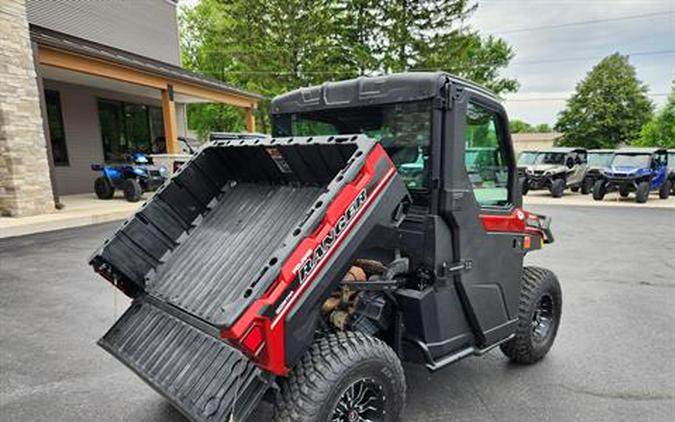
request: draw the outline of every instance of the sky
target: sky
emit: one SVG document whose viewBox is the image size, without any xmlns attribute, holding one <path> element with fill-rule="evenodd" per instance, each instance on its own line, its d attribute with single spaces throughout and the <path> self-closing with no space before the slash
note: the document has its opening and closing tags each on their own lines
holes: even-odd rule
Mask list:
<svg viewBox="0 0 675 422">
<path fill-rule="evenodd" d="M 480 0 L 478 9 L 468 22 L 485 34 L 493 34 L 505 39 L 517 54 L 502 75 L 515 78 L 521 83 L 519 92 L 507 95 L 505 105 L 511 118 L 521 119 L 529 123 L 555 123 L 557 113 L 564 108 L 566 98 L 573 92 L 576 85 L 596 63 L 606 56 L 615 52 L 629 55 L 631 64 L 636 67 L 638 78 L 647 84 L 651 94 L 667 94 L 675 77 L 675 0 Z M 656 95 L 651 97 L 656 105 L 664 104 L 666 95 Z"/>
<path fill-rule="evenodd" d="M 675 75 L 675 0 L 477 0 L 478 9 L 467 22 L 485 35 L 492 34 L 505 39 L 514 49 L 516 56 L 502 74 L 520 81 L 520 91 L 505 96 L 505 105 L 511 118 L 520 119 L 532 124 L 546 123 L 554 125 L 558 112 L 564 108 L 566 98 L 570 96 L 576 85 L 596 63 L 606 56 L 616 52 L 629 55 L 640 79 L 648 85 L 655 105 L 663 105 Z M 200 0 L 179 0 L 184 5 L 194 5 Z"/>
</svg>

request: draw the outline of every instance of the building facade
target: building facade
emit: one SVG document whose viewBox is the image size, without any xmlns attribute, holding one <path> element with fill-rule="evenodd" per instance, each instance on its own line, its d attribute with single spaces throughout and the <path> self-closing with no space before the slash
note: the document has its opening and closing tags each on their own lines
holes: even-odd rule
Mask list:
<svg viewBox="0 0 675 422">
<path fill-rule="evenodd" d="M 512 134 L 512 138 L 515 150 L 517 153 L 522 151 L 543 150 L 548 149 L 553 147 L 555 142 L 562 134 L 557 132 L 553 132 L 539 133 L 533 132 L 531 133 L 516 133 Z"/>
<path fill-rule="evenodd" d="M 96 173 L 91 170 L 90 164 L 121 161 L 129 152 L 176 153 L 179 149 L 177 137 L 187 135 L 186 104 L 202 102 L 216 102 L 246 109 L 248 131 L 255 131 L 253 112 L 260 97 L 181 68 L 175 0 L 103 1 L 75 0 L 3 0 L 0 4 L 0 41 L 1 45 L 0 84 L 0 211 L 2 215 L 19 216 L 50 212 L 60 195 L 91 192 Z"/>
</svg>

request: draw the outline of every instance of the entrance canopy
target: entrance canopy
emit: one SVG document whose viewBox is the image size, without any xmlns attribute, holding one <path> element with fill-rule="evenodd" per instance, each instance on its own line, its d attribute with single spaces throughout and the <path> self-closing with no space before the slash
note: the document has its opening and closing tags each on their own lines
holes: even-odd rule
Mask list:
<svg viewBox="0 0 675 422">
<path fill-rule="evenodd" d="M 39 27 L 31 26 L 31 39 L 37 46 L 37 55 L 43 77 L 152 98 L 161 100 L 161 105 L 165 137 L 168 153 L 177 153 L 179 149 L 177 134 L 175 103 L 194 103 L 201 102 L 220 103 L 242 108 L 246 110 L 246 127 L 249 132 L 255 132 L 254 110 L 261 96 L 232 87 L 221 82 L 167 63 L 156 61 L 145 57 Z"/>
</svg>

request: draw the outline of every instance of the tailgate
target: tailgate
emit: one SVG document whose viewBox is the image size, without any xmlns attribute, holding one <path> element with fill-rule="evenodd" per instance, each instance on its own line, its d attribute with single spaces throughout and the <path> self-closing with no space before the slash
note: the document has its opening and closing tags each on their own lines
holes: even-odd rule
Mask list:
<svg viewBox="0 0 675 422">
<path fill-rule="evenodd" d="M 143 299 L 138 299 L 131 306 L 100 341 L 99 345 L 125 364 L 146 382 L 170 401 L 191 421 L 200 422 L 236 420 L 244 420 L 255 407 L 268 387 L 267 376 L 239 352 L 217 338 L 200 330 Z"/>
</svg>

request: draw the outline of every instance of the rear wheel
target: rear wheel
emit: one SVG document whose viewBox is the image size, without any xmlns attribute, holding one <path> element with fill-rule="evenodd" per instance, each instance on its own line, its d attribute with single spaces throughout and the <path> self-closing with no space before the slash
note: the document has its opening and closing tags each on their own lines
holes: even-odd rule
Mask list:
<svg viewBox="0 0 675 422">
<path fill-rule="evenodd" d="M 105 199 L 103 200 L 111 199 L 114 195 L 114 188 L 106 177 L 99 177 L 95 180 L 94 185 L 95 193 L 99 199 Z"/>
<path fill-rule="evenodd" d="M 393 350 L 380 340 L 357 332 L 343 332 L 327 336 L 316 341 L 294 369 L 288 378 L 281 381 L 280 393 L 275 406 L 275 421 L 282 422 L 336 421 L 341 422 L 370 421 L 391 422 L 400 420 L 405 400 L 405 380 L 401 363 Z"/>
<path fill-rule="evenodd" d="M 547 269 L 536 267 L 525 267 L 523 271 L 518 316 L 518 323 L 514 338 L 505 343 L 501 347 L 502 352 L 513 361 L 522 364 L 530 364 L 541 360 L 548 352 L 552 346 L 556 336 L 561 317 L 562 297 L 561 289 L 557 278 L 554 273 Z"/>
<path fill-rule="evenodd" d="M 552 197 L 557 198 L 558 198 L 562 197 L 566 186 L 565 187 L 566 184 L 564 179 L 557 179 L 552 182 L 550 190 Z"/>
<path fill-rule="evenodd" d="M 672 188 L 672 181 L 668 180 L 667 181 L 663 183 L 659 191 L 659 195 L 660 199 L 668 199 L 670 192 Z"/>
<path fill-rule="evenodd" d="M 629 196 L 630 191 L 628 186 L 621 186 L 619 189 L 619 195 L 623 198 L 625 198 Z"/>
<path fill-rule="evenodd" d="M 607 189 L 604 181 L 602 180 L 598 180 L 593 187 L 593 199 L 599 201 L 603 200 L 606 193 L 606 189 Z"/>
<path fill-rule="evenodd" d="M 581 194 L 586 195 L 592 192 L 593 186 L 593 179 L 591 178 L 586 178 L 582 181 L 581 188 Z"/>
<path fill-rule="evenodd" d="M 138 180 L 134 179 L 129 179 L 124 182 L 124 195 L 127 201 L 132 202 L 138 202 L 142 198 L 143 190 Z"/>
<path fill-rule="evenodd" d="M 650 190 L 650 183 L 647 181 L 643 181 L 638 184 L 636 192 L 636 202 L 639 203 L 645 203 L 648 201 Z"/>
</svg>

